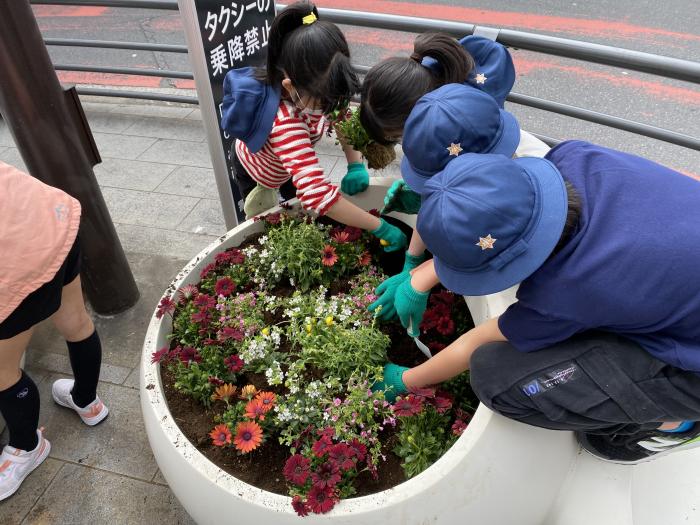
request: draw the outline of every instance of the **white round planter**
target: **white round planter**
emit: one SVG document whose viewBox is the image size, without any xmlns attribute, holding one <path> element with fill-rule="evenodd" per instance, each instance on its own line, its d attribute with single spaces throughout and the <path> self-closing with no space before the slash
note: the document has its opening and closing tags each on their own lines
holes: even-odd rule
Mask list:
<svg viewBox="0 0 700 525">
<path fill-rule="evenodd" d="M 373 495 L 341 501 L 330 513 L 299 518 L 293 511 L 290 498 L 264 491 L 241 481 L 220 469 L 203 456 L 184 436 L 173 419 L 163 395 L 159 366 L 151 363 L 151 354 L 167 344 L 167 336 L 172 330 L 169 316 L 159 319 L 153 316 L 146 336 L 142 358 L 140 383 L 142 408 L 147 434 L 157 462 L 165 478 L 182 505 L 199 524 L 219 524 L 226 523 L 263 525 L 308 524 L 386 525 L 460 524 L 466 523 L 535 525 L 543 523 L 566 477 L 577 448 L 570 433 L 545 431 L 508 420 L 480 406 L 465 433 L 441 459 L 420 475 L 391 489 Z M 166 294 L 170 295 L 183 285 L 197 282 L 200 271 L 218 252 L 241 243 L 245 237 L 262 229 L 262 224 L 249 221 L 234 229 L 193 258 L 175 279 Z M 353 200 L 365 209 L 380 208 L 390 179 L 377 179 L 367 191 Z M 470 307 L 479 310 L 477 318 L 498 314 L 498 305 L 483 305 L 484 298 L 471 298 Z M 396 214 L 401 218 L 410 224 L 410 218 Z"/>
</svg>

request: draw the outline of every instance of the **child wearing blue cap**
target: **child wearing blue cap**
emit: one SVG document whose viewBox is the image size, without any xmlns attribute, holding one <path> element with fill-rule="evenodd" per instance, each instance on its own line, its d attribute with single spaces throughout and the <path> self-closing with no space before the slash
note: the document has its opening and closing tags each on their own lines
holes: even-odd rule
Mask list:
<svg viewBox="0 0 700 525">
<path fill-rule="evenodd" d="M 277 189 L 282 188 L 283 197 L 290 198 L 296 194 L 304 208 L 332 218 L 344 224 L 367 230 L 387 242 L 386 251 L 398 250 L 406 245 L 406 237 L 399 229 L 361 209 L 342 197 L 339 190 L 352 194 L 366 190 L 369 179 L 360 154 L 349 146 L 344 147 L 349 164 L 340 188 L 330 182 L 322 169 L 313 147 L 327 130 L 328 123 L 324 116 L 347 105 L 352 95 L 359 90 L 359 82 L 350 62 L 348 45 L 341 31 L 334 24 L 319 20 L 316 6 L 307 2 L 298 2 L 287 7 L 277 15 L 270 29 L 266 70 L 243 68 L 230 71 L 225 78 L 221 126 L 236 139 L 233 153 L 236 181 L 245 199 L 245 212 L 250 218 L 277 204 Z"/>
<path fill-rule="evenodd" d="M 420 206 L 420 197 L 428 180 L 446 167 L 448 163 L 468 153 L 499 154 L 509 157 L 517 157 L 525 155 L 544 156 L 550 149 L 542 142 L 540 149 L 527 148 L 523 152 L 519 124 L 514 116 L 501 108 L 493 97 L 464 83 L 451 83 L 438 88 L 423 96 L 415 105 L 406 122 L 403 135 L 404 155 L 401 165 L 402 180 L 394 184 L 387 193 L 385 212 L 392 209 L 405 212 L 417 213 Z M 411 336 L 418 337 L 420 320 L 427 306 L 428 292 L 421 293 L 411 286 L 410 271 L 425 261 L 425 246 L 415 229 L 405 259 L 403 272 L 389 278 L 377 288 L 378 299 L 368 307 L 372 312 L 382 307 L 377 314 L 380 319 L 387 320 L 397 315 Z M 407 201 L 413 194 L 413 205 Z"/>
<path fill-rule="evenodd" d="M 700 261 L 700 182 L 642 158 L 579 141 L 567 141 L 552 149 L 545 159 L 467 154 L 449 163 L 444 171 L 426 182 L 417 227 L 434 257 L 434 270 L 445 287 L 464 295 L 488 295 L 521 282 L 516 301 L 504 314 L 474 328 L 425 363 L 411 370 L 388 363 L 381 388 L 391 387 L 394 394 L 443 381 L 469 369 L 474 393 L 490 408 L 510 418 L 544 428 L 576 431 L 581 446 L 601 459 L 630 464 L 700 445 L 700 382 L 700 282 L 696 276 Z M 435 282 L 421 266 L 413 274 L 416 288 L 428 289 Z"/>
</svg>

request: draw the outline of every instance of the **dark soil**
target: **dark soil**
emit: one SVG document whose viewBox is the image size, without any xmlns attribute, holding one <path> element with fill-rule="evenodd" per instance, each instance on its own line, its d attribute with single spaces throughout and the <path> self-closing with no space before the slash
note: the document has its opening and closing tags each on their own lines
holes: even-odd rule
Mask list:
<svg viewBox="0 0 700 525">
<path fill-rule="evenodd" d="M 252 452 L 244 455 L 239 455 L 233 447 L 215 447 L 208 434 L 217 423 L 213 418 L 226 410 L 223 402 L 216 402 L 208 409 L 190 397 L 176 390 L 172 373 L 162 366 L 161 377 L 168 406 L 181 431 L 198 450 L 219 467 L 241 480 L 264 490 L 285 495 L 289 492 L 282 470 L 290 454 L 287 447 L 279 444 L 274 436 Z M 363 496 L 390 489 L 406 480 L 399 458 L 391 452 L 396 443 L 395 430 L 389 427 L 380 437 L 383 444 L 382 452 L 388 458 L 378 466 L 376 481 L 368 471 L 360 473 L 354 485 L 357 490 L 356 496 Z M 412 367 L 423 363 L 426 358 L 399 322 L 392 322 L 383 325 L 383 331 L 389 335 L 392 343 L 388 351 L 389 361 L 403 366 Z M 375 261 L 387 275 L 393 275 L 403 270 L 404 250 L 386 254 L 376 241 L 369 246 Z M 285 388 L 269 388 L 263 374 L 248 374 L 241 380 L 240 385 L 252 384 L 260 390 L 272 391 L 279 395 L 285 395 Z M 290 296 L 295 289 L 288 284 L 281 283 L 275 290 L 275 295 Z M 347 281 L 334 283 L 328 293 L 333 295 L 347 291 Z M 267 314 L 265 321 L 270 325 L 281 321 L 281 312 Z M 399 221 L 386 217 L 388 221 L 400 227 L 410 239 L 411 229 Z M 246 237 L 240 248 L 255 244 L 261 233 Z M 459 315 L 470 316 L 465 303 L 461 302 Z M 280 350 L 290 351 L 290 344 L 283 339 Z"/>
</svg>

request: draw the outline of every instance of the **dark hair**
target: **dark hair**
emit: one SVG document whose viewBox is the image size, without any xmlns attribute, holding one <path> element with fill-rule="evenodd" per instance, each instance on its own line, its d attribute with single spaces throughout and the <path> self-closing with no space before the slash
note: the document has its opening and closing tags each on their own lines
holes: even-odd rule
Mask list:
<svg viewBox="0 0 700 525">
<path fill-rule="evenodd" d="M 347 42 L 343 34 L 335 24 L 321 20 L 317 20 L 309 24 L 303 24 L 303 18 L 313 13 L 318 18 L 318 12 L 314 4 L 307 2 L 298 2 L 288 6 L 275 17 L 269 33 L 267 63 L 266 70 L 258 71 L 258 78 L 274 85 L 280 84 L 286 75 L 299 92 L 319 100 L 323 111 L 327 113 L 347 105 L 353 95 L 359 91 L 359 80 L 350 62 L 350 54 Z"/>
<path fill-rule="evenodd" d="M 582 203 L 578 192 L 570 182 L 565 181 L 565 185 L 567 193 L 568 210 L 563 230 L 558 242 L 550 256 L 551 258 L 560 251 L 577 231 L 582 210 Z"/>
<path fill-rule="evenodd" d="M 372 67 L 365 77 L 361 93 L 360 120 L 371 139 L 387 145 L 393 142 L 386 138 L 386 131 L 398 132 L 402 130 L 409 115 L 418 100 L 427 93 L 445 84 L 465 82 L 474 65 L 473 59 L 455 39 L 446 34 L 434 33 L 425 33 L 417 37 L 414 42 L 414 53 L 409 57 L 391 57 Z M 430 57 L 436 60 L 439 66 L 435 70 L 420 65 L 424 57 Z"/>
</svg>

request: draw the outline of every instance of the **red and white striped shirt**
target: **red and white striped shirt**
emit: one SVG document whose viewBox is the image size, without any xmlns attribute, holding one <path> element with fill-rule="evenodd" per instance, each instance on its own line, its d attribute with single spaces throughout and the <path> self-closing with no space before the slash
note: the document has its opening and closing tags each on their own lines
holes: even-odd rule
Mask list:
<svg viewBox="0 0 700 525">
<path fill-rule="evenodd" d="M 312 145 L 320 140 L 329 125 L 320 112 L 309 113 L 301 112 L 291 101 L 281 100 L 270 136 L 259 152 L 252 154 L 241 140 L 236 140 L 236 153 L 242 165 L 256 182 L 267 188 L 278 188 L 291 177 L 302 206 L 323 215 L 336 203 L 340 196 L 338 187 L 330 182 L 321 166 Z"/>
</svg>

